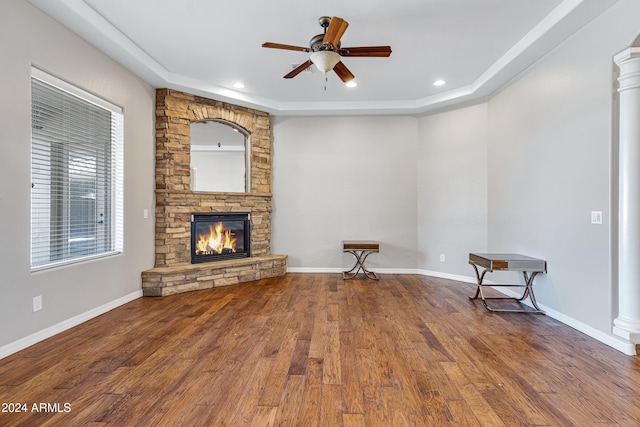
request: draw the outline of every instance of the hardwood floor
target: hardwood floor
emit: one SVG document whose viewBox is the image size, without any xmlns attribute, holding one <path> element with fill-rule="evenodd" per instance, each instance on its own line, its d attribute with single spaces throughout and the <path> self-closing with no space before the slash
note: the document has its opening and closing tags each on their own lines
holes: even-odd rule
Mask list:
<svg viewBox="0 0 640 427">
<path fill-rule="evenodd" d="M 381 280 L 342 280 L 339 274 L 288 274 L 283 277 L 160 298 L 141 298 L 0 361 L 0 400 L 3 410 L 16 410 L 15 404 L 26 404 L 26 412 L 0 412 L 0 426 L 70 425 L 265 426 L 513 426 L 524 425 L 581 426 L 640 426 L 640 365 L 638 357 L 628 357 L 548 317 L 538 315 L 489 313 L 477 302 L 467 300 L 476 287 L 464 283 L 413 275 L 381 275 Z"/>
</svg>

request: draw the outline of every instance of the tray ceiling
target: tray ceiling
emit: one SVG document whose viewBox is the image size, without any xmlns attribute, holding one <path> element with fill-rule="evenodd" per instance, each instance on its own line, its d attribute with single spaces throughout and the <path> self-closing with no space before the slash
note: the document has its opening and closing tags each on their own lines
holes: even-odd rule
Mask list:
<svg viewBox="0 0 640 427">
<path fill-rule="evenodd" d="M 369 114 L 419 114 L 484 99 L 576 31 L 613 4 L 616 0 L 547 0 L 525 1 L 501 0 L 361 0 L 348 2 L 335 0 L 316 2 L 292 0 L 214 2 L 205 0 L 28 0 L 34 5 L 154 86 L 173 88 L 266 111 L 276 115 Z M 339 16 L 350 23 L 342 39 L 342 46 L 390 45 L 393 52 L 389 58 L 342 58 L 356 77 L 357 87 L 348 89 L 333 72 L 326 76 L 317 70 L 302 73 L 293 79 L 282 78 L 294 66 L 308 60 L 308 53 L 261 48 L 262 43 L 267 41 L 306 47 L 311 37 L 322 32 L 317 19 L 322 15 Z M 438 78 L 447 81 L 442 87 L 432 85 Z M 238 82 L 245 84 L 241 90 L 233 86 Z"/>
</svg>

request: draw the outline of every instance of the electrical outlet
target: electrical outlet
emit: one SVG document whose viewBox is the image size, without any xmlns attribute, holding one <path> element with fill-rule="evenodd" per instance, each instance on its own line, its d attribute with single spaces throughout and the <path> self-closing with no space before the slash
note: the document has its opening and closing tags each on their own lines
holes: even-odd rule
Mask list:
<svg viewBox="0 0 640 427">
<path fill-rule="evenodd" d="M 439 256 L 440 262 L 445 262 L 446 260 L 445 254 L 440 254 L 440 258 Z"/>
<path fill-rule="evenodd" d="M 36 312 L 42 310 L 42 297 L 40 294 L 39 296 L 33 297 L 33 312 Z"/>
</svg>

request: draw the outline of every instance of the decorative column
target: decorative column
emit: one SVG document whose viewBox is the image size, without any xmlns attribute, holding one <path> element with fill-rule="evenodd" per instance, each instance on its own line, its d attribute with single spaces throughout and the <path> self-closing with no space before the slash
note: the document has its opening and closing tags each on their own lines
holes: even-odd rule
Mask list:
<svg viewBox="0 0 640 427">
<path fill-rule="evenodd" d="M 640 343 L 640 47 L 632 47 L 615 56 L 614 60 L 620 69 L 619 82 L 620 115 L 619 144 L 619 190 L 618 271 L 619 280 L 618 317 L 614 320 L 613 333 L 633 343 Z"/>
</svg>

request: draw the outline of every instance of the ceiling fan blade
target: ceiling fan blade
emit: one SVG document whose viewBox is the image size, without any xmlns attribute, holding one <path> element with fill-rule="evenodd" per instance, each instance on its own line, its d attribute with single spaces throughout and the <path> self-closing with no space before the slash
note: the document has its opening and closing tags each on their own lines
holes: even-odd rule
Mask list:
<svg viewBox="0 0 640 427">
<path fill-rule="evenodd" d="M 346 30 L 348 26 L 348 22 L 338 17 L 333 17 L 331 19 L 323 40 L 323 43 L 330 43 L 333 47 L 337 47 L 339 43 L 342 36 Z"/>
<path fill-rule="evenodd" d="M 304 63 L 300 65 L 284 76 L 284 78 L 292 78 L 294 77 L 306 69 L 313 64 L 310 59 Z"/>
<path fill-rule="evenodd" d="M 303 47 L 290 45 L 276 43 L 266 42 L 262 44 L 262 47 L 289 50 L 308 52 L 312 52 L 312 49 Z"/>
<path fill-rule="evenodd" d="M 339 52 L 341 56 L 358 57 L 389 57 L 392 51 L 390 46 L 369 46 L 367 47 L 349 47 L 341 48 Z"/>
<path fill-rule="evenodd" d="M 351 72 L 344 64 L 344 63 L 340 61 L 335 65 L 333 69 L 342 81 L 345 83 L 349 81 L 354 79 L 355 77 Z"/>
</svg>

